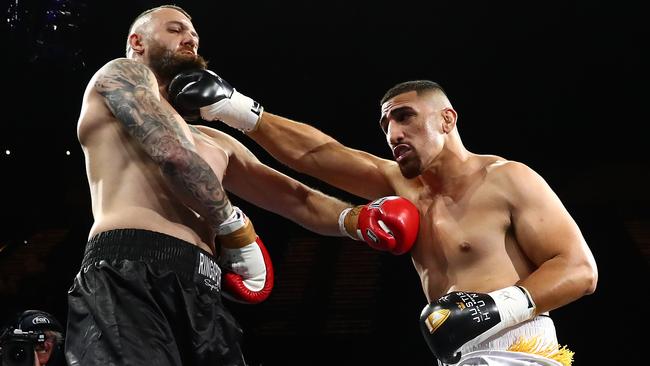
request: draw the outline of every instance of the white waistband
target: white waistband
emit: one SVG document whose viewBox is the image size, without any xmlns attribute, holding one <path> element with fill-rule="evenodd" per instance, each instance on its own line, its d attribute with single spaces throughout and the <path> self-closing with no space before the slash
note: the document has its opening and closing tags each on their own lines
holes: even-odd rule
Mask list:
<svg viewBox="0 0 650 366">
<path fill-rule="evenodd" d="M 461 353 L 466 354 L 473 351 L 482 350 L 506 350 L 521 337 L 525 339 L 531 339 L 535 337 L 543 344 L 551 345 L 557 345 L 557 338 L 553 321 L 550 317 L 541 315 L 510 328 L 505 329 L 484 341 L 478 344 L 467 344 L 461 348 Z"/>
</svg>

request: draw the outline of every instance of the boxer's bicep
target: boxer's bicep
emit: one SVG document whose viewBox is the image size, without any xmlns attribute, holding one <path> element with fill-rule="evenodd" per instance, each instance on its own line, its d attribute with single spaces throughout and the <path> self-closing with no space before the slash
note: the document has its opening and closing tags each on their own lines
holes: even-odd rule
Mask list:
<svg viewBox="0 0 650 366">
<path fill-rule="evenodd" d="M 157 82 L 152 72 L 143 64 L 124 59 L 118 59 L 107 64 L 99 73 L 94 86 L 95 90 L 103 97 L 106 105 L 116 118 L 124 126 L 128 133 L 140 143 L 154 160 L 161 159 L 163 154 L 176 146 L 182 146 L 193 151 L 193 145 L 187 140 L 175 120 L 173 114 L 162 106 L 157 88 Z"/>
</svg>

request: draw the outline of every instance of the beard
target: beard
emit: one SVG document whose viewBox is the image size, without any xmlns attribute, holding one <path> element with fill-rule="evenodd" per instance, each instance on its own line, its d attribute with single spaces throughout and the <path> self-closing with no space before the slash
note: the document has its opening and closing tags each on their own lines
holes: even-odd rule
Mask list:
<svg viewBox="0 0 650 366">
<path fill-rule="evenodd" d="M 422 165 L 420 160 L 416 154 L 412 154 L 412 155 L 405 159 L 404 159 L 398 163 L 399 168 L 401 173 L 405 178 L 410 179 L 414 178 L 418 176 L 422 173 Z"/>
<path fill-rule="evenodd" d="M 149 66 L 160 79 L 162 83 L 166 84 L 170 82 L 172 78 L 181 72 L 194 69 L 206 69 L 208 62 L 200 55 L 196 55 L 177 53 L 168 49 L 155 41 L 150 48 L 149 60 L 150 58 Z"/>
</svg>

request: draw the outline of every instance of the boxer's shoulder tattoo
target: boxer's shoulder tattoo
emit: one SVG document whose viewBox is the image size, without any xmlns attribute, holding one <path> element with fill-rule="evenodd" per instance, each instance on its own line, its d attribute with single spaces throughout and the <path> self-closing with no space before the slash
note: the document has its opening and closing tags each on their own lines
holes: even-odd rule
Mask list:
<svg viewBox="0 0 650 366">
<path fill-rule="evenodd" d="M 171 183 L 188 193 L 206 209 L 211 221 L 222 222 L 232 213 L 232 207 L 218 178 L 207 163 L 196 153 L 194 145 L 183 133 L 173 114 L 160 105 L 155 89 L 157 82 L 153 73 L 143 64 L 125 59 L 119 59 L 107 64 L 97 78 L 94 87 L 106 99 L 106 105 L 132 136 L 137 140 L 153 160 L 158 163 L 164 175 L 169 178 Z M 173 162 L 168 161 L 171 155 Z"/>
<path fill-rule="evenodd" d="M 176 139 L 184 148 L 194 150 L 194 146 L 184 134 L 172 113 L 162 107 L 154 89 L 158 86 L 154 75 L 149 68 L 138 62 L 125 59 L 118 59 L 108 64 L 95 82 L 95 88 L 106 100 L 108 107 L 116 117 L 129 131 L 134 137 L 146 145 L 153 145 L 153 148 L 165 148 Z"/>
</svg>

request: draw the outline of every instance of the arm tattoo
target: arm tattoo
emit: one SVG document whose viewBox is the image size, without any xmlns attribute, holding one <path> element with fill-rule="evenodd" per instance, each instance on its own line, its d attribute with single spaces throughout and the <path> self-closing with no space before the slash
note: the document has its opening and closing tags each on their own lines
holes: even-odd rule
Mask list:
<svg viewBox="0 0 650 366">
<path fill-rule="evenodd" d="M 222 223 L 232 212 L 232 207 L 220 182 L 208 164 L 196 153 L 193 145 L 185 135 L 172 114 L 163 108 L 152 89 L 156 82 L 151 72 L 145 65 L 128 60 L 118 60 L 111 63 L 95 83 L 96 90 L 105 98 L 108 108 L 123 125 L 131 136 L 137 140 L 149 155 L 161 168 L 162 173 L 169 179 L 173 186 L 181 189 L 192 197 L 201 207 L 188 202 L 188 205 L 200 213 L 208 215 L 207 219 L 214 224 Z"/>
</svg>

